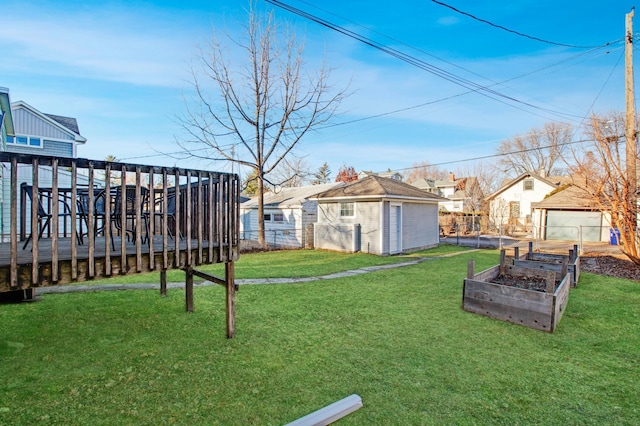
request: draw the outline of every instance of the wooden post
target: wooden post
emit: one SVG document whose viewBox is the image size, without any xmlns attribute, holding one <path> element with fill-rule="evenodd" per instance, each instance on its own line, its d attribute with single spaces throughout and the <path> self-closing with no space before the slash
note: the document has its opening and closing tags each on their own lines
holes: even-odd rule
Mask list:
<svg viewBox="0 0 640 426">
<path fill-rule="evenodd" d="M 528 244 L 529 253 L 533 253 L 533 243 L 531 240 Z"/>
<path fill-rule="evenodd" d="M 502 276 L 505 274 L 506 268 L 506 250 L 504 249 L 503 248 L 500 252 L 500 258 L 499 275 Z"/>
<path fill-rule="evenodd" d="M 574 263 L 577 258 L 579 253 L 578 249 L 578 245 L 574 245 L 574 250 L 573 248 L 574 256 L 572 259 L 572 263 L 573 261 Z"/>
<path fill-rule="evenodd" d="M 561 279 L 563 279 L 566 275 L 568 271 L 568 266 L 569 258 L 563 257 L 561 273 Z"/>
<path fill-rule="evenodd" d="M 185 285 L 185 289 L 186 311 L 189 312 L 194 312 L 193 293 L 193 270 L 190 266 L 185 268 L 186 281 Z"/>
<path fill-rule="evenodd" d="M 224 263 L 225 265 L 226 297 L 226 312 L 227 334 L 227 338 L 233 338 L 235 335 L 235 295 L 236 291 L 234 275 L 234 261 Z"/>
<path fill-rule="evenodd" d="M 167 293 L 167 271 L 166 267 L 161 269 L 160 274 L 160 292 L 161 296 L 166 297 Z"/>
<path fill-rule="evenodd" d="M 473 279 L 475 274 L 474 269 L 475 271 L 475 261 L 473 260 L 469 260 L 468 262 L 467 275 L 467 279 Z"/>
<path fill-rule="evenodd" d="M 555 280 L 556 282 L 555 276 L 555 272 L 551 271 L 547 271 L 546 278 L 546 292 L 551 294 L 555 292 Z"/>
<path fill-rule="evenodd" d="M 517 261 L 520 257 L 519 252 L 519 247 L 517 246 L 515 247 L 514 248 L 514 257 Z"/>
<path fill-rule="evenodd" d="M 626 214 L 630 214 L 629 223 L 633 225 L 630 235 L 636 236 L 637 216 L 637 169 L 636 165 L 637 145 L 637 136 L 634 85 L 633 58 L 633 42 L 634 38 L 633 29 L 633 24 L 634 10 L 632 9 L 626 16 L 625 41 L 625 99 L 626 103 L 625 126 L 626 152 L 625 150 L 627 190 L 627 210 Z M 629 243 L 633 244 L 633 240 Z"/>
</svg>

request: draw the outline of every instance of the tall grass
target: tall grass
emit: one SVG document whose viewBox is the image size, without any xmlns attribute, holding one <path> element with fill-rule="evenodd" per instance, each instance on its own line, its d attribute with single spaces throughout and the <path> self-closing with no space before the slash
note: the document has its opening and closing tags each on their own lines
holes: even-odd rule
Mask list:
<svg viewBox="0 0 640 426">
<path fill-rule="evenodd" d="M 0 424 L 134 424 L 281 425 L 355 392 L 361 396 L 365 406 L 341 421 L 344 425 L 475 424 L 640 424 L 638 401 L 639 364 L 640 286 L 635 282 L 583 273 L 579 287 L 571 290 L 568 307 L 556 332 L 549 334 L 461 311 L 460 306 L 467 259 L 474 258 L 479 270 L 497 263 L 496 252 L 477 252 L 427 261 L 418 265 L 339 279 L 287 285 L 241 286 L 237 296 L 237 337 L 225 339 L 224 289 L 217 286 L 196 288 L 196 313 L 185 314 L 182 291 L 174 290 L 161 299 L 154 290 L 46 295 L 40 303 L 0 306 L 0 375 Z"/>
</svg>

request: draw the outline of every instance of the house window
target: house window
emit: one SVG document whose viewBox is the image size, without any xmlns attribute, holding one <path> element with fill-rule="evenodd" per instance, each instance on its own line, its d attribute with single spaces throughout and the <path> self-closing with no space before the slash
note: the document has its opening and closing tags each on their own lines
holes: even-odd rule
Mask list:
<svg viewBox="0 0 640 426">
<path fill-rule="evenodd" d="M 270 221 L 271 221 L 271 214 L 269 213 L 265 213 L 263 216 L 263 218 L 265 222 Z"/>
<path fill-rule="evenodd" d="M 274 213 L 273 216 L 273 221 L 276 222 L 284 222 L 284 214 L 282 213 Z"/>
<path fill-rule="evenodd" d="M 354 203 L 352 202 L 343 202 L 345 203 L 340 203 L 340 216 L 343 217 L 353 217 L 355 216 L 354 209 Z"/>
<path fill-rule="evenodd" d="M 533 190 L 534 188 L 534 180 L 532 179 L 525 179 L 523 183 L 524 185 L 524 190 Z"/>
<path fill-rule="evenodd" d="M 33 137 L 18 135 L 14 136 L 7 136 L 6 143 L 10 144 L 35 147 L 42 147 L 42 139 L 38 137 Z"/>
</svg>

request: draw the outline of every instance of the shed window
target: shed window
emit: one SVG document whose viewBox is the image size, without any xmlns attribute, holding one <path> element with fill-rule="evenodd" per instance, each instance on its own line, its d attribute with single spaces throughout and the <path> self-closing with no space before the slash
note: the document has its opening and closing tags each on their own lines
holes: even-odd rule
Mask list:
<svg viewBox="0 0 640 426">
<path fill-rule="evenodd" d="M 265 222 L 270 221 L 271 221 L 271 214 L 269 213 L 265 213 L 263 216 L 263 218 Z"/>
<path fill-rule="evenodd" d="M 524 190 L 533 190 L 534 188 L 534 180 L 532 179 L 525 179 L 524 182 Z"/>
<path fill-rule="evenodd" d="M 345 203 L 340 203 L 340 216 L 343 217 L 354 217 L 355 213 L 354 208 L 354 203 L 352 202 L 343 202 Z"/>
<path fill-rule="evenodd" d="M 282 213 L 274 213 L 273 216 L 273 221 L 276 222 L 284 222 L 284 214 Z"/>
</svg>

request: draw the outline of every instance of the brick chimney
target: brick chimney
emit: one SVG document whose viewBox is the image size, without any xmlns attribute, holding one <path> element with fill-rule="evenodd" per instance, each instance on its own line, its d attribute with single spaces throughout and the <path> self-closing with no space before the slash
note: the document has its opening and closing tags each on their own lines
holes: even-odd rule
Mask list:
<svg viewBox="0 0 640 426">
<path fill-rule="evenodd" d="M 455 176 L 453 172 L 450 172 L 449 175 L 449 180 L 450 182 L 454 182 L 455 180 Z"/>
</svg>

